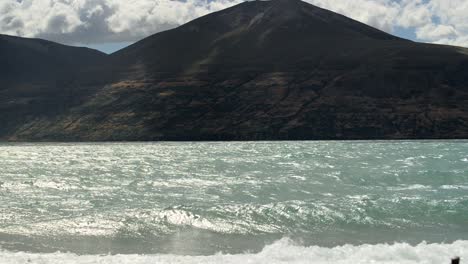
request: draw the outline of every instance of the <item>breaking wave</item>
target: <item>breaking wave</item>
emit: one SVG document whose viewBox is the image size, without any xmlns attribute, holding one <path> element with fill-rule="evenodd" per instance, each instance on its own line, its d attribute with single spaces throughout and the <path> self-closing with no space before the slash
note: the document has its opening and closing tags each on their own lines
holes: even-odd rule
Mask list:
<svg viewBox="0 0 468 264">
<path fill-rule="evenodd" d="M 308 247 L 297 245 L 289 239 L 285 238 L 267 246 L 257 253 L 247 253 L 233 255 L 220 253 L 207 256 L 152 255 L 121 255 L 79 255 L 71 253 L 55 253 L 43 254 L 19 252 L 0 251 L 0 258 L 4 264 L 33 263 L 49 264 L 47 263 L 82 264 L 99 263 L 103 264 L 112 263 L 118 263 L 122 264 L 129 263 L 135 264 L 152 263 L 223 263 L 227 264 L 232 263 L 331 263 L 382 263 L 389 264 L 438 263 L 449 263 L 452 257 L 458 256 L 464 259 L 468 259 L 468 240 L 459 241 L 449 244 L 429 244 L 424 242 L 417 245 L 411 245 L 404 243 L 368 245 L 346 245 L 330 248 L 314 246 Z"/>
</svg>

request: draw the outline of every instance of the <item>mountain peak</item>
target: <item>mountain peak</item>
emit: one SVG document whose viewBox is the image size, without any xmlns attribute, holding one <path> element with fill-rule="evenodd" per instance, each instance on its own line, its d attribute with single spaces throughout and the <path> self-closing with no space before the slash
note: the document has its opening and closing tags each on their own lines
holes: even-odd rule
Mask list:
<svg viewBox="0 0 468 264">
<path fill-rule="evenodd" d="M 194 73 L 204 69 L 223 65 L 222 69 L 229 69 L 236 68 L 240 65 L 256 65 L 252 67 L 270 68 L 280 63 L 282 67 L 288 67 L 302 60 L 316 60 L 326 54 L 341 54 L 345 50 L 355 50 L 360 52 L 363 46 L 376 46 L 375 42 L 390 41 L 403 41 L 401 39 L 339 14 L 320 8 L 299 0 L 274 0 L 270 1 L 249 1 L 199 18 L 177 28 L 153 35 L 113 55 L 116 60 L 123 61 L 127 64 L 134 64 L 143 62 L 146 66 L 154 71 Z M 190 48 L 186 47 L 190 42 Z"/>
<path fill-rule="evenodd" d="M 302 2 L 301 0 L 270 0 L 270 2 L 276 4 L 276 5 L 280 4 L 285 5 L 292 7 L 292 6 L 296 6 Z"/>
</svg>

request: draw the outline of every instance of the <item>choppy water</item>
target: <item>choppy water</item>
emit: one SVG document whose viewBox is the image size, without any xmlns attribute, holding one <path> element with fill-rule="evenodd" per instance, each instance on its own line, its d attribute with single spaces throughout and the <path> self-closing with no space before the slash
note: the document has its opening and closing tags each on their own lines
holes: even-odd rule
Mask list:
<svg viewBox="0 0 468 264">
<path fill-rule="evenodd" d="M 297 263 L 370 263 L 443 263 L 456 254 L 468 259 L 468 141 L 394 141 L 380 142 L 264 142 L 164 143 L 76 144 L 0 144 L 0 259 L 14 263 L 38 262 L 43 263 L 147 263 L 162 262 L 191 263 L 237 263 L 241 262 L 262 263 L 288 262 Z"/>
</svg>

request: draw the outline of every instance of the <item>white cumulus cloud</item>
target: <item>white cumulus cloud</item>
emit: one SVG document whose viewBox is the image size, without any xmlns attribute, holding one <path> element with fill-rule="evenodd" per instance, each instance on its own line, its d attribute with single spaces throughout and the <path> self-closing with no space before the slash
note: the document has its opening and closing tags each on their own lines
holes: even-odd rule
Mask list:
<svg viewBox="0 0 468 264">
<path fill-rule="evenodd" d="M 427 4 L 426 4 L 421 0 L 403 0 L 400 4 L 399 8 L 400 12 L 396 18 L 396 25 L 406 28 L 413 27 L 420 27 L 432 22 L 432 16 L 431 11 Z"/>
<path fill-rule="evenodd" d="M 0 0 L 0 33 L 28 37 L 39 37 L 70 44 L 77 43 L 97 43 L 127 41 L 134 41 L 160 31 L 174 27 L 206 14 L 228 7 L 240 2 L 240 0 L 219 0 L 215 1 L 191 0 L 180 1 L 174 0 Z"/>
<path fill-rule="evenodd" d="M 39 37 L 70 44 L 89 44 L 115 42 L 132 42 L 157 32 L 175 27 L 201 16 L 239 3 L 244 0 L 0 0 L 0 33 L 29 37 Z M 305 1 L 342 14 L 390 33 L 398 33 L 402 28 L 408 32 L 413 32 L 416 39 L 421 41 L 455 45 L 468 46 L 468 0 L 309 0 Z"/>
<path fill-rule="evenodd" d="M 390 33 L 395 33 L 396 29 L 401 28 L 414 32 L 416 40 L 428 42 L 468 47 L 468 0 L 355 0 L 351 1 L 347 0 L 306 0 L 306 1 L 342 14 Z"/>
<path fill-rule="evenodd" d="M 437 41 L 443 39 L 457 38 L 458 34 L 456 30 L 453 26 L 449 25 L 438 25 L 431 23 L 418 28 L 417 28 L 416 32 L 417 38 L 432 41 Z"/>
<path fill-rule="evenodd" d="M 355 0 L 351 1 L 347 0 L 307 0 L 305 1 L 323 8 L 331 10 L 338 13 L 343 14 L 354 19 L 380 29 L 388 32 L 392 32 L 395 25 L 395 18 L 399 14 L 400 8 L 399 4 L 390 0 Z"/>
</svg>

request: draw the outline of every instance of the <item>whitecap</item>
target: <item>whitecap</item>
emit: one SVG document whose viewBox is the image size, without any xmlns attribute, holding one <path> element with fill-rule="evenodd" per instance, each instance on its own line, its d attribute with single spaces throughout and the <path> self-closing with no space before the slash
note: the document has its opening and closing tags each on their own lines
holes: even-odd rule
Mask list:
<svg viewBox="0 0 468 264">
<path fill-rule="evenodd" d="M 468 190 L 468 186 L 466 185 L 443 185 L 439 187 L 441 188 L 439 189 L 452 190 L 456 189 L 461 190 Z"/>
<path fill-rule="evenodd" d="M 396 191 L 413 190 L 422 190 L 431 189 L 431 186 L 429 186 L 418 184 L 413 184 L 409 185 L 403 185 L 396 187 L 388 187 L 388 190 Z"/>
<path fill-rule="evenodd" d="M 135 264 L 158 263 L 199 263 L 206 264 L 223 263 L 227 264 L 248 263 L 262 264 L 289 263 L 297 264 L 308 263 L 324 264 L 329 263 L 340 264 L 349 263 L 358 264 L 362 263 L 387 264 L 431 264 L 448 263 L 452 257 L 457 256 L 468 260 L 468 241 L 457 241 L 450 244 L 437 243 L 431 244 L 423 242 L 417 245 L 403 243 L 368 245 L 344 245 L 331 248 L 315 246 L 306 247 L 294 244 L 291 240 L 285 238 L 265 247 L 260 253 L 228 254 L 217 253 L 213 255 L 203 256 L 188 256 L 163 254 L 143 255 L 130 254 L 126 255 L 121 254 L 115 255 L 79 255 L 71 253 L 35 253 L 0 251 L 0 258 L 4 264 L 34 263 L 50 264 L 48 263 L 81 264 L 99 263 L 103 264 L 118 263 L 123 264 L 130 263 Z"/>
</svg>

